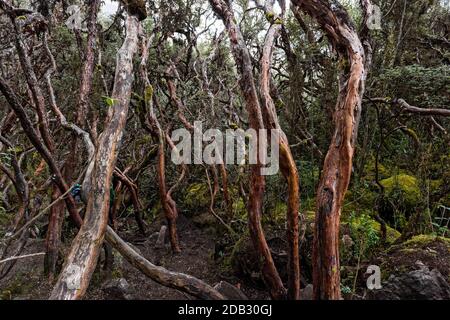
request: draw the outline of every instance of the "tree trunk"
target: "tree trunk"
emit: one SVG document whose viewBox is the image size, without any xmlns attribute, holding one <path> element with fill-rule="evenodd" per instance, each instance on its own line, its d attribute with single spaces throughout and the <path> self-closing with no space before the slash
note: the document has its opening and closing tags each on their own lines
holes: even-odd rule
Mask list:
<svg viewBox="0 0 450 320">
<path fill-rule="evenodd" d="M 59 254 L 59 248 L 61 241 L 61 237 L 62 229 L 64 218 L 64 202 L 60 199 L 51 209 L 49 215 L 49 219 L 46 237 L 45 246 L 45 250 L 46 254 L 44 260 L 44 271 L 46 275 L 48 275 L 49 282 L 52 283 L 54 279 L 56 272 L 56 265 L 58 260 Z M 53 187 L 51 198 L 51 203 L 58 199 L 61 195 L 59 189 Z"/>
<path fill-rule="evenodd" d="M 100 4 L 100 0 L 92 0 L 89 5 L 89 10 L 87 23 L 88 33 L 85 51 L 84 61 L 81 73 L 80 87 L 78 99 L 79 102 L 75 112 L 75 124 L 83 129 L 85 128 L 86 118 L 89 111 L 89 99 L 92 89 L 93 76 L 95 61 L 95 53 L 97 46 L 97 18 Z M 76 172 L 75 168 L 76 168 L 77 161 L 80 155 L 79 148 L 79 142 L 78 135 L 74 134 L 72 136 L 72 142 L 71 150 L 72 150 L 67 159 L 64 166 L 73 169 L 72 171 Z"/>
<path fill-rule="evenodd" d="M 162 267 L 154 265 L 140 255 L 125 242 L 108 226 L 106 232 L 106 240 L 130 262 L 134 266 L 150 278 L 162 285 L 182 291 L 192 295 L 200 299 L 213 300 L 223 300 L 224 298 L 219 292 L 207 284 L 200 280 L 191 276 L 185 274 L 172 272 L 167 270 Z"/>
<path fill-rule="evenodd" d="M 21 104 L 19 100 L 5 80 L 0 75 L 0 91 L 5 97 L 10 106 L 14 111 L 19 120 L 24 131 L 30 141 L 43 158 L 48 165 L 51 171 L 54 176 L 54 180 L 62 194 L 67 194 L 64 198 L 67 207 L 70 215 L 78 227 L 82 224 L 82 220 L 80 217 L 73 198 L 69 193 L 69 189 L 57 164 L 49 150 L 46 147 L 36 131 Z"/>
<path fill-rule="evenodd" d="M 133 56 L 137 50 L 139 21 L 136 16 L 128 16 L 126 23 L 127 35 L 121 48 L 118 53 L 117 58 L 116 72 L 112 97 L 114 104 L 109 110 L 104 131 L 99 138 L 99 144 L 95 154 L 87 188 L 88 200 L 84 222 L 73 243 L 65 265 L 49 299 L 81 299 L 86 291 L 91 277 L 96 265 L 107 225 L 110 203 L 110 190 L 111 182 L 123 129 L 126 122 L 133 78 Z"/>
<path fill-rule="evenodd" d="M 270 71 L 272 63 L 274 45 L 281 28 L 281 24 L 272 24 L 267 33 L 265 39 L 261 61 L 261 70 L 260 89 L 263 113 L 266 124 L 266 128 L 279 130 L 280 169 L 288 184 L 287 215 L 287 236 L 289 248 L 288 249 L 288 298 L 292 300 L 298 300 L 300 297 L 300 273 L 299 250 L 298 240 L 299 234 L 299 220 L 298 216 L 299 202 L 299 179 L 296 164 L 294 159 L 286 136 L 281 129 L 278 119 L 274 103 L 270 93 Z"/>
<path fill-rule="evenodd" d="M 306 13 L 315 18 L 326 34 L 338 53 L 342 67 L 339 74 L 339 95 L 333 117 L 335 126 L 335 130 L 324 163 L 321 178 L 317 192 L 317 207 L 313 248 L 313 275 L 314 295 L 315 299 L 340 299 L 339 227 L 341 210 L 345 194 L 348 188 L 351 174 L 358 118 L 360 112 L 365 78 L 364 51 L 361 42 L 345 9 L 336 1 L 323 0 L 315 1 L 307 0 L 303 1 L 294 0 L 293 3 Z"/>
<path fill-rule="evenodd" d="M 251 59 L 250 54 L 233 14 L 228 2 L 221 0 L 209 0 L 212 7 L 215 12 L 222 20 L 228 32 L 231 43 L 231 48 L 240 76 L 240 87 L 245 100 L 246 106 L 249 116 L 250 127 L 258 132 L 260 129 L 264 129 L 264 124 L 259 100 L 255 84 Z M 266 284 L 273 299 L 286 299 L 286 291 L 276 268 L 268 245 L 265 237 L 261 222 L 263 199 L 265 187 L 265 178 L 261 174 L 261 160 L 259 157 L 259 150 L 262 142 L 258 140 L 258 164 L 252 166 L 251 170 L 249 200 L 248 207 L 249 230 L 252 241 L 255 248 L 262 260 L 262 273 Z"/>
</svg>

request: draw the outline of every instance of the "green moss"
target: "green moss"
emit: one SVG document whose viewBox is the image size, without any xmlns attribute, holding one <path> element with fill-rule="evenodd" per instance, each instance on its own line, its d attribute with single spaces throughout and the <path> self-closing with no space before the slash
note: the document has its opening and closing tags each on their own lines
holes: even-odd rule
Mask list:
<svg viewBox="0 0 450 320">
<path fill-rule="evenodd" d="M 381 181 L 380 182 L 385 189 L 386 194 L 391 196 L 395 193 L 400 193 L 403 201 L 406 205 L 411 207 L 415 206 L 420 202 L 421 198 L 421 193 L 417 179 L 413 176 L 405 174 L 400 174 Z"/>
<path fill-rule="evenodd" d="M 114 279 L 118 279 L 123 278 L 123 274 L 122 270 L 118 269 L 120 268 L 114 268 L 116 269 L 112 270 L 111 277 Z"/>
<path fill-rule="evenodd" d="M 439 192 L 441 187 L 443 186 L 443 180 L 439 180 L 441 179 L 437 180 L 430 180 L 429 183 L 430 190 L 432 193 L 437 192 Z"/>
<path fill-rule="evenodd" d="M 209 189 L 207 185 L 203 183 L 194 183 L 187 187 L 186 194 L 184 198 L 184 204 L 187 208 L 191 209 L 208 208 L 210 201 L 210 196 Z"/>
<path fill-rule="evenodd" d="M 396 241 L 401 235 L 401 233 L 387 225 L 386 228 L 386 240 L 388 243 L 392 243 Z M 382 229 L 381 228 L 381 225 L 377 222 L 376 222 L 379 226 L 378 225 L 378 230 Z"/>
<path fill-rule="evenodd" d="M 355 216 L 351 217 L 349 222 L 343 222 L 344 225 L 349 224 L 352 230 L 360 230 L 369 228 L 375 232 L 381 237 L 381 224 L 366 214 L 361 215 L 355 218 Z M 386 243 L 392 243 L 396 241 L 401 235 L 401 233 L 387 225 L 386 226 Z M 357 238 L 353 240 L 358 240 Z"/>
<path fill-rule="evenodd" d="M 450 277 L 450 258 L 450 240 L 449 238 L 430 235 L 418 235 L 403 243 L 394 245 L 387 249 L 385 256 L 385 260 L 381 265 L 381 269 L 383 273 L 383 277 L 389 277 L 390 274 L 395 274 L 404 273 L 409 271 L 415 269 L 415 262 L 419 260 L 430 268 L 430 270 L 435 269 L 439 270 L 444 277 Z"/>
<path fill-rule="evenodd" d="M 234 217 L 243 218 L 247 215 L 247 208 L 245 203 L 242 198 L 237 199 L 239 200 L 233 202 L 232 205 L 233 215 Z"/>
<path fill-rule="evenodd" d="M 306 211 L 304 214 L 305 218 L 307 223 L 314 223 L 315 219 L 315 211 Z"/>
<path fill-rule="evenodd" d="M 442 243 L 446 244 L 450 253 L 450 240 L 449 238 L 431 235 L 419 235 L 414 237 L 402 244 L 403 247 L 412 248 L 417 247 L 421 247 L 430 243 L 437 241 L 444 242 Z"/>
<path fill-rule="evenodd" d="M 146 87 L 144 95 L 145 102 L 148 103 L 152 100 L 154 90 L 153 89 L 152 85 L 150 85 Z"/>
<path fill-rule="evenodd" d="M 265 15 L 267 20 L 270 22 L 272 22 L 275 16 L 275 13 L 273 12 L 267 12 Z"/>
<path fill-rule="evenodd" d="M 275 225 L 279 225 L 285 223 L 286 219 L 287 206 L 286 203 L 282 202 L 277 202 L 272 209 L 267 210 L 267 214 L 263 216 L 263 223 L 271 223 Z"/>
</svg>

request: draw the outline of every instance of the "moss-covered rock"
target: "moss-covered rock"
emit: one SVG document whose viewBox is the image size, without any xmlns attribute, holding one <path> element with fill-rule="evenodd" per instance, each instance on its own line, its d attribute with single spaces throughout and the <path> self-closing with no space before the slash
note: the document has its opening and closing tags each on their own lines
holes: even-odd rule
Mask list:
<svg viewBox="0 0 450 320">
<path fill-rule="evenodd" d="M 381 267 L 383 278 L 387 278 L 392 274 L 396 274 L 410 271 L 415 269 L 415 264 L 418 260 L 431 269 L 437 269 L 450 283 L 450 239 L 448 238 L 430 235 L 418 235 L 401 244 L 391 246 L 386 252 L 384 256 L 379 259 L 382 261 L 380 268 Z"/>
<path fill-rule="evenodd" d="M 402 202 L 407 206 L 412 207 L 418 205 L 421 199 L 421 193 L 417 179 L 413 176 L 405 174 L 401 174 L 379 181 L 385 189 L 385 193 L 390 196 L 401 197 Z"/>
<path fill-rule="evenodd" d="M 417 178 L 413 176 L 405 174 L 399 174 L 383 180 L 379 181 L 384 188 L 383 196 L 378 199 L 379 211 L 382 218 L 389 224 L 396 229 L 403 230 L 411 216 L 417 212 L 422 203 L 422 195 Z"/>
<path fill-rule="evenodd" d="M 450 238 L 432 235 L 418 235 L 405 242 L 398 247 L 401 248 L 406 248 L 411 249 L 418 248 L 422 248 L 427 246 L 432 245 L 437 242 L 441 243 L 442 244 L 447 247 L 448 252 L 450 255 Z"/>
</svg>

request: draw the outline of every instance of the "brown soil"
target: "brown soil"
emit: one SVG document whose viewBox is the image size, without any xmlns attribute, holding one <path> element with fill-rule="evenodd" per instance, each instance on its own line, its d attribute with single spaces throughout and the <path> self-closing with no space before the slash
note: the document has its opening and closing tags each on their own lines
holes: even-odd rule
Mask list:
<svg viewBox="0 0 450 320">
<path fill-rule="evenodd" d="M 213 259 L 215 242 L 212 236 L 196 227 L 188 220 L 180 215 L 178 223 L 179 236 L 182 249 L 181 254 L 173 255 L 167 242 L 165 248 L 157 249 L 155 245 L 157 240 L 151 236 L 146 238 L 119 231 L 120 235 L 135 247 L 151 262 L 163 266 L 171 271 L 182 272 L 197 277 L 212 285 L 224 279 L 232 284 L 240 286 L 243 292 L 251 299 L 269 299 L 266 293 L 241 283 L 239 279 L 227 276 L 222 271 L 221 265 Z M 3 299 L 48 299 L 52 286 L 44 275 L 43 270 L 43 256 L 18 261 L 7 277 L 0 281 L 0 292 Z M 121 257 L 118 253 L 114 251 L 114 268 L 111 277 L 116 278 L 125 278 L 130 285 L 134 299 L 143 300 L 173 299 L 182 300 L 193 298 L 176 290 L 164 287 L 146 277 Z M 113 299 L 101 289 L 102 285 L 107 279 L 106 273 L 99 266 L 94 274 L 85 299 L 96 300 Z M 44 240 L 31 239 L 23 254 L 42 252 L 44 247 Z M 158 232 L 163 222 L 157 222 L 150 225 L 149 235 Z M 62 250 L 67 251 L 68 247 Z"/>
</svg>

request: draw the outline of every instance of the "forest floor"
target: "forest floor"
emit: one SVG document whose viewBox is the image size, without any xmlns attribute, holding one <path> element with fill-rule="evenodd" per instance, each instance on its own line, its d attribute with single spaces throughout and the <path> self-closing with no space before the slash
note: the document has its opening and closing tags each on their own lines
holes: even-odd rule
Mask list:
<svg viewBox="0 0 450 320">
<path fill-rule="evenodd" d="M 343 285 L 355 286 L 355 295 L 344 293 L 344 299 L 450 299 L 450 239 L 428 235 L 419 235 L 399 245 L 391 245 L 381 249 L 368 259 L 362 259 L 358 269 L 350 260 L 341 270 Z M 160 229 L 165 223 L 165 219 L 161 217 L 148 225 L 148 236 L 139 235 L 133 218 L 120 219 L 119 235 L 152 263 L 166 268 L 171 271 L 184 273 L 198 278 L 213 286 L 221 281 L 225 281 L 239 288 L 250 299 L 266 300 L 270 298 L 263 287 L 258 287 L 252 276 L 257 270 L 251 242 L 244 236 L 235 246 L 237 261 L 246 273 L 240 279 L 233 275 L 237 272 L 225 267 L 224 260 L 214 258 L 222 249 L 217 238 L 210 229 L 200 227 L 184 216 L 180 214 L 177 224 L 180 243 L 182 250 L 180 254 L 173 255 L 166 235 L 165 244 L 161 247 L 156 244 Z M 132 299 L 143 300 L 186 300 L 195 298 L 176 290 L 165 287 L 151 280 L 130 264 L 113 250 L 114 263 L 111 272 L 104 271 L 104 250 L 90 284 L 85 299 L 94 300 Z M 53 285 L 44 274 L 43 256 L 19 260 L 5 279 L 0 280 L 0 299 L 26 300 L 31 299 L 48 299 Z M 367 291 L 366 283 L 367 275 L 363 273 L 369 265 L 379 265 L 383 274 L 383 290 L 373 294 Z M 285 245 L 281 236 L 268 237 L 279 271 L 286 264 L 285 257 L 282 252 Z M 22 254 L 31 254 L 45 251 L 45 239 L 31 238 Z M 305 281 L 310 282 L 309 254 L 302 249 L 303 275 Z M 76 230 L 71 228 L 64 240 L 65 245 L 62 249 L 61 257 L 67 256 L 71 241 Z M 306 248 L 310 247 L 311 236 L 306 236 L 302 248 Z M 118 283 L 125 283 L 126 290 L 122 290 Z M 354 283 L 355 273 L 358 279 Z M 279 273 L 286 278 L 286 273 Z"/>
<path fill-rule="evenodd" d="M 149 226 L 148 237 L 138 236 L 120 231 L 128 229 L 127 225 L 119 228 L 120 235 L 131 244 L 146 258 L 151 262 L 164 267 L 171 271 L 179 272 L 194 276 L 213 286 L 223 280 L 239 287 L 251 299 L 269 299 L 267 293 L 263 291 L 241 283 L 239 279 L 222 272 L 222 266 L 214 261 L 215 242 L 211 234 L 195 226 L 184 216 L 180 216 L 177 224 L 182 252 L 176 255 L 172 254 L 167 240 L 164 248 L 157 249 L 155 236 L 162 226 L 162 222 L 156 222 Z M 184 300 L 193 298 L 186 294 L 160 285 L 147 277 L 121 257 L 118 253 L 114 251 L 114 264 L 112 275 L 108 278 L 99 266 L 94 274 L 85 299 L 96 300 L 105 300 L 117 298 L 103 289 L 103 285 L 111 278 L 123 278 L 128 282 L 130 295 L 133 299 L 144 300 L 173 299 Z M 18 261 L 7 277 L 0 281 L 0 291 L 3 299 L 47 299 L 53 286 L 44 275 L 43 265 L 43 255 Z M 28 254 L 44 251 L 45 240 L 31 238 L 23 254 Z M 68 246 L 62 251 L 69 251 Z"/>
</svg>

